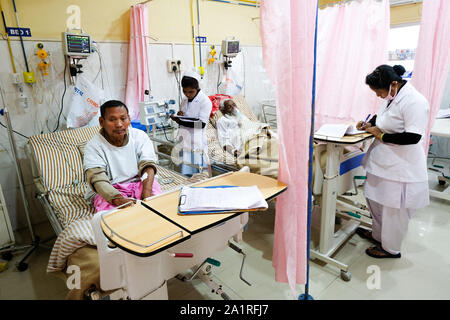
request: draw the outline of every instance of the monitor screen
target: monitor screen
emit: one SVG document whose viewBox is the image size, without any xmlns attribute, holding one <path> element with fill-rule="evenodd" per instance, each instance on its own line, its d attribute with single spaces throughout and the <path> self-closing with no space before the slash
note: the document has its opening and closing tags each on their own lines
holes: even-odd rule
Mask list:
<svg viewBox="0 0 450 320">
<path fill-rule="evenodd" d="M 227 48 L 227 52 L 228 54 L 237 53 L 239 52 L 239 41 L 229 41 L 228 44 Z"/>
<path fill-rule="evenodd" d="M 68 34 L 66 35 L 67 47 L 67 51 L 70 53 L 82 53 L 89 54 L 90 52 L 90 37 L 85 35 Z"/>
<path fill-rule="evenodd" d="M 147 124 L 150 125 L 154 124 L 156 122 L 155 119 L 156 118 L 151 117 L 149 118 L 147 118 Z"/>
<path fill-rule="evenodd" d="M 155 112 L 154 107 L 149 106 L 147 107 L 146 108 L 146 113 L 149 114 L 154 114 Z"/>
</svg>

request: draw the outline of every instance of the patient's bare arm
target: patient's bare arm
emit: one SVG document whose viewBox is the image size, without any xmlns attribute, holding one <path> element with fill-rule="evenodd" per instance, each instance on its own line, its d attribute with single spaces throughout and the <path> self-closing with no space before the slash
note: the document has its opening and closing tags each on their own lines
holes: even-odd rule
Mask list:
<svg viewBox="0 0 450 320">
<path fill-rule="evenodd" d="M 141 199 L 143 200 L 153 195 L 152 192 L 152 188 L 154 180 L 155 171 L 154 168 L 149 166 L 143 170 L 143 173 L 142 178 L 144 178 L 142 182 L 143 188 Z"/>
</svg>

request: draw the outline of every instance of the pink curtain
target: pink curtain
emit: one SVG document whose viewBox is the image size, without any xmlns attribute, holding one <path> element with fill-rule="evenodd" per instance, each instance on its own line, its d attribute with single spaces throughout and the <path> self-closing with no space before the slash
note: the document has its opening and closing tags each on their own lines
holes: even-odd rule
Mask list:
<svg viewBox="0 0 450 320">
<path fill-rule="evenodd" d="M 316 14 L 316 1 L 306 0 L 263 0 L 261 7 L 261 33 L 264 65 L 277 94 L 277 117 L 280 151 L 280 162 L 278 179 L 288 185 L 288 189 L 277 199 L 274 237 L 273 260 L 276 281 L 289 283 L 292 293 L 296 296 L 295 284 L 306 284 L 307 240 L 308 164 L 311 114 L 314 49 L 315 18 Z"/>
<path fill-rule="evenodd" d="M 450 0 L 424 0 L 422 7 L 422 15 L 418 45 L 416 53 L 413 75 L 411 81 L 415 88 L 425 96 L 430 104 L 430 108 L 428 129 L 424 143 L 424 149 L 427 155 L 429 146 L 429 134 L 435 120 L 436 115 L 440 106 L 445 88 L 447 77 L 449 73 L 450 63 Z"/>
<path fill-rule="evenodd" d="M 146 4 L 138 4 L 130 7 L 130 38 L 128 54 L 128 64 L 126 88 L 125 103 L 129 109 L 130 116 L 132 120 L 138 119 L 139 115 L 139 109 L 138 104 L 140 101 L 144 101 L 144 90 L 150 90 L 150 82 L 148 70 L 148 53 L 147 42 L 149 26 L 148 25 L 148 12 Z"/>
<path fill-rule="evenodd" d="M 380 101 L 365 83 L 365 77 L 379 65 L 387 63 L 387 53 L 388 35 L 390 20 L 389 1 L 364 0 L 366 1 L 354 1 L 341 5 L 336 5 L 319 10 L 318 30 L 317 69 L 317 96 L 315 124 L 315 130 L 319 129 L 322 124 L 330 123 L 356 122 L 360 120 L 364 120 L 369 113 L 374 114 L 378 109 Z"/>
</svg>

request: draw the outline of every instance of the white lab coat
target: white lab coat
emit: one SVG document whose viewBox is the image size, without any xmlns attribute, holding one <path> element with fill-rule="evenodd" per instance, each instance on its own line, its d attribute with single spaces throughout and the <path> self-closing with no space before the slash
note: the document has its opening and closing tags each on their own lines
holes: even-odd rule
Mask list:
<svg viewBox="0 0 450 320">
<path fill-rule="evenodd" d="M 380 240 L 385 250 L 394 254 L 400 252 L 402 242 L 407 231 L 409 219 L 414 215 L 415 209 L 426 207 L 429 203 L 428 179 L 425 153 L 420 142 L 413 145 L 396 145 L 375 140 L 369 149 L 362 163 L 367 173 L 367 179 L 364 187 L 364 191 L 373 219 L 372 233 L 376 240 Z M 418 92 L 410 83 L 406 83 L 389 106 L 384 102 L 377 114 L 376 125 L 382 131 L 389 134 L 407 132 L 420 134 L 424 138 L 428 122 L 429 104 L 425 97 Z"/>
<path fill-rule="evenodd" d="M 375 140 L 369 149 L 362 163 L 366 171 L 376 177 L 386 180 L 383 187 L 376 187 L 372 190 L 367 190 L 366 195 L 379 202 L 394 208 L 400 208 L 400 200 L 402 183 L 405 183 L 405 207 L 416 209 L 424 207 L 429 204 L 428 185 L 428 178 L 425 153 L 420 142 L 412 145 L 401 145 L 386 143 Z M 408 132 L 420 134 L 424 140 L 428 121 L 429 105 L 427 101 L 410 83 L 406 83 L 389 106 L 386 101 L 377 113 L 376 126 L 385 133 L 397 133 Z M 368 184 L 369 189 L 373 184 Z"/>
<path fill-rule="evenodd" d="M 185 127 L 180 124 L 178 136 L 181 141 L 183 148 L 183 161 L 205 167 L 207 166 L 206 161 L 200 152 L 201 150 L 207 155 L 208 149 L 206 131 L 206 126 L 203 128 L 200 127 L 196 128 Z M 180 109 L 184 114 L 184 116 L 198 119 L 207 124 L 209 119 L 212 108 L 212 103 L 208 96 L 201 91 L 200 91 L 191 103 L 187 98 L 183 99 Z M 192 174 L 198 171 L 191 167 L 185 166 L 182 173 L 185 174 Z M 194 151 L 193 155 L 185 150 L 190 150 Z"/>
</svg>

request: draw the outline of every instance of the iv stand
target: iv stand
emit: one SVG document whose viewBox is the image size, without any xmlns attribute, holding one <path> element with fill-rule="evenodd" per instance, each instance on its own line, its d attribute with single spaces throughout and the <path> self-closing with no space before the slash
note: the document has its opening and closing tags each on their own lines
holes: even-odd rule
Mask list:
<svg viewBox="0 0 450 320">
<path fill-rule="evenodd" d="M 34 251 L 36 249 L 40 246 L 47 248 L 51 248 L 45 244 L 41 244 L 40 238 L 35 235 L 32 225 L 30 217 L 28 202 L 26 196 L 22 172 L 19 165 L 19 160 L 17 154 L 17 150 L 15 142 L 13 135 L 12 127 L 8 110 L 5 103 L 2 89 L 0 86 L 0 92 L 2 99 L 8 134 L 8 136 L 14 160 L 14 163 L 18 179 L 21 194 L 28 226 L 31 237 L 32 243 L 28 245 L 22 246 L 15 246 L 0 250 L 0 252 L 6 261 L 12 259 L 11 252 L 25 249 L 29 248 L 28 249 L 23 258 L 18 262 L 16 266 L 19 271 L 24 271 L 28 268 L 28 264 L 25 261 Z"/>
</svg>

